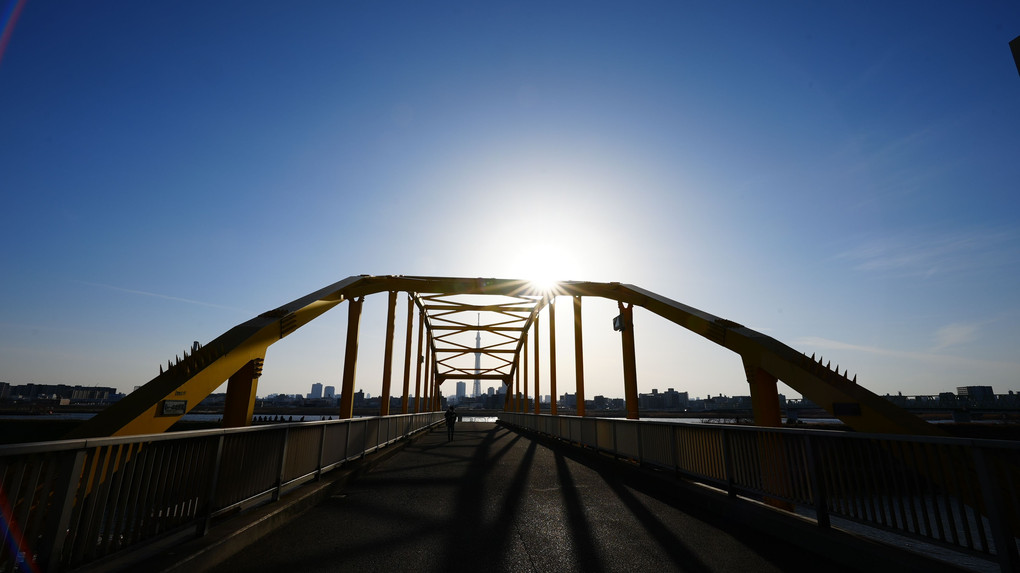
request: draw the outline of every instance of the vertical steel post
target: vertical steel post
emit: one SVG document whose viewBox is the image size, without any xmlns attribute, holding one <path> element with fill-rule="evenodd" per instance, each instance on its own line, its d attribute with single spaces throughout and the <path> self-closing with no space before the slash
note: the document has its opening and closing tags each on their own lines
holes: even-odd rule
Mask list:
<svg viewBox="0 0 1020 573">
<path fill-rule="evenodd" d="M 387 310 L 386 329 L 384 351 L 384 361 L 382 377 L 382 387 L 380 399 L 380 415 L 385 416 L 389 415 L 391 396 L 391 381 L 392 375 L 393 341 L 395 326 L 395 315 L 397 299 L 397 291 L 389 291 L 388 295 Z"/>
<path fill-rule="evenodd" d="M 750 389 L 752 404 L 752 411 L 755 425 L 766 427 L 781 427 L 781 414 L 778 395 L 777 378 L 757 365 L 744 359 L 743 364 Z"/>
<path fill-rule="evenodd" d="M 550 367 L 550 399 L 551 397 L 550 412 L 551 415 L 557 415 L 557 398 L 556 375 L 556 355 L 555 332 L 555 315 L 556 311 L 555 296 L 553 296 L 549 306 L 549 351 L 550 355 L 549 359 Z"/>
<path fill-rule="evenodd" d="M 585 417 L 585 403 L 583 361 L 582 314 L 581 312 L 582 308 L 581 296 L 573 296 L 574 339 L 575 368 L 576 382 L 576 411 L 578 416 Z"/>
<path fill-rule="evenodd" d="M 504 385 L 505 390 L 504 397 L 504 412 L 509 412 L 511 390 L 513 389 L 513 382 L 511 376 L 507 375 L 502 381 Z"/>
<path fill-rule="evenodd" d="M 262 356 L 252 359 L 234 373 L 228 380 L 223 419 L 223 427 L 245 427 L 251 424 L 256 398 L 257 383 L 262 371 L 264 352 Z"/>
<path fill-rule="evenodd" d="M 535 377 L 534 384 L 535 396 L 534 411 L 536 415 L 541 413 L 540 396 L 540 335 L 539 315 L 536 314 L 533 327 L 534 331 L 534 370 Z"/>
<path fill-rule="evenodd" d="M 430 333 L 426 333 L 424 364 L 424 401 L 423 406 L 424 410 L 429 412 L 433 411 L 433 405 L 432 401 L 433 395 L 432 376 L 431 353 L 431 348 Z"/>
<path fill-rule="evenodd" d="M 339 419 L 349 419 L 353 417 L 353 404 L 358 346 L 360 318 L 364 297 L 349 300 L 349 310 L 346 347 L 341 391 Z"/>
<path fill-rule="evenodd" d="M 622 336 L 624 381 L 626 406 L 628 419 L 639 419 L 639 413 L 634 335 L 633 330 L 633 318 L 632 305 L 625 305 L 621 302 L 618 303 L 623 323 Z"/>
<path fill-rule="evenodd" d="M 522 355 L 520 365 L 517 369 L 517 385 L 513 391 L 513 412 L 520 412 L 520 372 L 524 367 L 523 357 Z"/>
<path fill-rule="evenodd" d="M 406 327 L 404 369 L 403 386 L 401 409 L 401 414 L 407 414 L 409 410 L 409 389 L 413 325 L 413 312 L 414 308 L 413 299 L 409 294 L 408 298 Z"/>
<path fill-rule="evenodd" d="M 423 336 L 425 329 L 425 316 L 423 311 L 419 315 L 419 323 L 418 338 L 416 360 L 416 378 L 415 401 L 415 413 L 422 412 L 423 401 L 422 400 L 422 370 L 425 360 L 423 353 Z"/>
<path fill-rule="evenodd" d="M 527 412 L 528 400 L 528 337 L 526 332 L 521 335 L 524 337 L 523 350 L 523 370 L 522 377 L 523 381 L 522 385 L 523 389 L 522 402 L 520 405 L 519 411 L 523 413 Z"/>
</svg>

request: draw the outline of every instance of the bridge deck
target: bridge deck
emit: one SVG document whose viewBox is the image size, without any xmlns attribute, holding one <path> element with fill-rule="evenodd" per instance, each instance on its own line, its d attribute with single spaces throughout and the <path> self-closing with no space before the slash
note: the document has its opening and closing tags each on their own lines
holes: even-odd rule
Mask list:
<svg viewBox="0 0 1020 573">
<path fill-rule="evenodd" d="M 727 525 L 725 530 L 711 516 L 700 515 L 651 496 L 616 472 L 598 471 L 590 462 L 532 440 L 491 423 L 459 423 L 454 440 L 448 443 L 445 429 L 433 430 L 317 506 L 219 566 L 226 571 L 526 571 L 751 571 L 842 570 L 839 564 L 804 558 L 803 553 L 755 533 Z"/>
</svg>

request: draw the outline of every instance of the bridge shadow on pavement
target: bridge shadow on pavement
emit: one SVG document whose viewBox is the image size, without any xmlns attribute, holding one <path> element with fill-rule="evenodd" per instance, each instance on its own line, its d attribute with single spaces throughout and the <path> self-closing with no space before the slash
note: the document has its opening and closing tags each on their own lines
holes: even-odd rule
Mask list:
<svg viewBox="0 0 1020 573">
<path fill-rule="evenodd" d="M 438 428 L 420 437 L 318 505 L 218 565 L 217 571 L 481 571 L 487 573 L 498 571 L 656 571 L 715 572 L 848 570 L 845 565 L 812 555 L 747 528 L 725 522 L 702 507 L 689 506 L 673 489 L 611 464 L 557 445 L 533 440 L 492 423 L 470 422 L 458 424 L 454 440 L 448 443 L 445 428 Z"/>
</svg>

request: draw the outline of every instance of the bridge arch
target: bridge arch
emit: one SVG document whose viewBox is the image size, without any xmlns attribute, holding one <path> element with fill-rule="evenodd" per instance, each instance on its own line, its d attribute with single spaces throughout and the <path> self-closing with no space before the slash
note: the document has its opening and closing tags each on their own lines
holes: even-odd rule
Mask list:
<svg viewBox="0 0 1020 573">
<path fill-rule="evenodd" d="M 248 320 L 166 366 L 157 377 L 88 421 L 67 437 L 87 437 L 164 432 L 192 407 L 228 380 L 227 403 L 223 423 L 230 427 L 250 424 L 258 380 L 268 347 L 342 303 L 348 302 L 348 329 L 339 417 L 350 417 L 356 367 L 361 304 L 366 296 L 387 292 L 387 331 L 383 385 L 384 415 L 388 414 L 392 372 L 393 335 L 400 292 L 407 293 L 403 411 L 408 411 L 413 311 L 418 309 L 419 333 L 416 374 L 415 410 L 435 410 L 438 406 L 438 388 L 448 380 L 495 379 L 508 386 L 508 408 L 520 410 L 527 400 L 527 352 L 529 335 L 540 336 L 535 326 L 542 309 L 550 308 L 549 321 L 555 320 L 555 300 L 571 300 L 575 311 L 575 365 L 582 365 L 579 310 L 583 297 L 598 297 L 618 302 L 628 417 L 638 417 L 634 350 L 635 334 L 631 317 L 634 307 L 643 308 L 738 355 L 750 386 L 755 420 L 758 425 L 778 425 L 779 411 L 776 383 L 780 380 L 858 431 L 939 435 L 941 431 L 871 392 L 837 371 L 773 338 L 728 320 L 629 284 L 574 281 L 563 281 L 540 287 L 526 280 L 514 279 L 360 275 L 347 278 Z M 497 341 L 478 351 L 487 358 L 487 367 L 477 370 L 463 361 L 477 351 L 464 342 L 464 336 L 481 331 L 491 333 Z M 464 315 L 484 313 L 497 318 L 473 324 Z M 579 369 L 576 382 L 579 402 L 583 405 L 583 374 Z M 555 396 L 555 367 L 549 381 Z M 523 379 L 523 392 L 512 390 Z"/>
</svg>

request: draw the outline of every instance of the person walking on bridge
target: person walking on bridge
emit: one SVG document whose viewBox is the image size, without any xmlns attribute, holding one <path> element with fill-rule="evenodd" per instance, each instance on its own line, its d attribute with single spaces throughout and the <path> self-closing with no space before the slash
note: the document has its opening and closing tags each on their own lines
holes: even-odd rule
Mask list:
<svg viewBox="0 0 1020 573">
<path fill-rule="evenodd" d="M 446 423 L 448 435 L 448 441 L 452 441 L 454 433 L 454 427 L 457 420 L 457 415 L 454 410 L 454 406 L 450 405 L 444 415 Z"/>
</svg>

